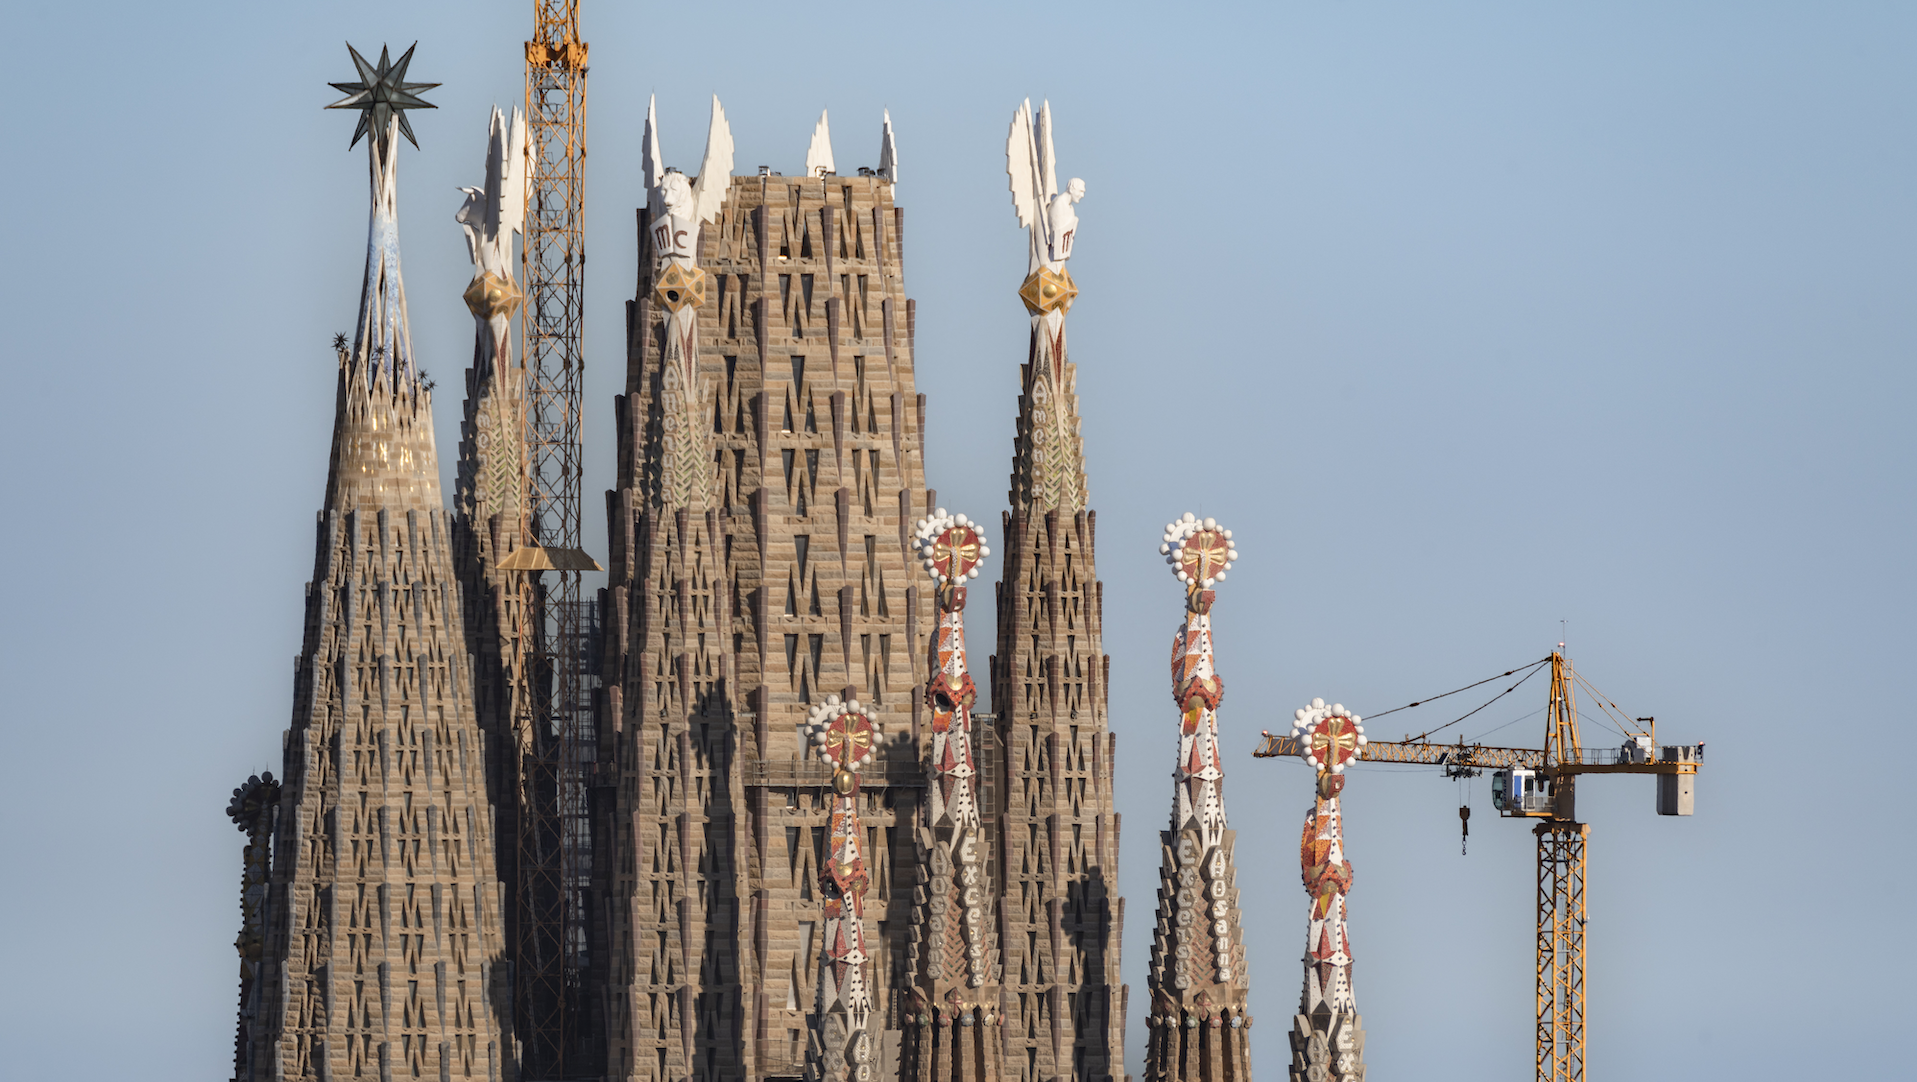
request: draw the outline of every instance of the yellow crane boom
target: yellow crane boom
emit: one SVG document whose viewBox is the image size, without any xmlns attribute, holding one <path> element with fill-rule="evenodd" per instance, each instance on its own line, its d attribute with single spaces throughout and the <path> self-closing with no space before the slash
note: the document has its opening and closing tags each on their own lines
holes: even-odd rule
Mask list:
<svg viewBox="0 0 1917 1082">
<path fill-rule="evenodd" d="M 1370 741 L 1360 749 L 1358 757 L 1362 761 L 1492 770 L 1523 768 L 1559 776 L 1593 773 L 1695 775 L 1699 765 L 1695 757 L 1666 760 L 1631 761 L 1621 749 L 1584 750 L 1579 762 L 1547 764 L 1544 749 L 1467 744 L 1461 739 L 1454 743 L 1422 741 Z M 1253 756 L 1265 759 L 1301 755 L 1297 738 L 1265 732 Z"/>
</svg>

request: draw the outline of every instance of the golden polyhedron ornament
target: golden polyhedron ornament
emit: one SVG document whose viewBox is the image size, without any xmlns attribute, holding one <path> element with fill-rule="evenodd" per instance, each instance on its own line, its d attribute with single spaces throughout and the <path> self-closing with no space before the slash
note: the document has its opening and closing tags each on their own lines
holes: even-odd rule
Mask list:
<svg viewBox="0 0 1917 1082">
<path fill-rule="evenodd" d="M 696 266 L 683 266 L 675 262 L 669 262 L 655 280 L 654 299 L 669 312 L 675 313 L 689 306 L 696 307 L 702 304 L 705 297 L 706 273 Z"/>
<path fill-rule="evenodd" d="M 1055 271 L 1042 267 L 1027 277 L 1018 291 L 1029 312 L 1036 314 L 1048 313 L 1054 310 L 1068 311 L 1078 292 L 1067 270 L 1062 269 Z"/>
<path fill-rule="evenodd" d="M 523 295 L 510 279 L 501 277 L 491 272 L 485 272 L 475 277 L 462 296 L 471 311 L 479 318 L 490 319 L 501 315 L 510 318 L 523 300 Z"/>
</svg>

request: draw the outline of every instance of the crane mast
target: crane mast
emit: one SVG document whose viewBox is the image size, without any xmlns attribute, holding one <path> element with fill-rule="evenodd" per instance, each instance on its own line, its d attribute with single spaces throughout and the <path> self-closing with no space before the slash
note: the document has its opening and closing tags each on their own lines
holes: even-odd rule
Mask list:
<svg viewBox="0 0 1917 1082">
<path fill-rule="evenodd" d="M 1586 842 L 1590 827 L 1575 820 L 1575 769 L 1583 760 L 1570 661 L 1559 651 L 1550 656 L 1551 674 L 1544 775 L 1552 783 L 1548 816 L 1533 829 L 1537 840 L 1536 1009 L 1536 1078 L 1541 1082 L 1582 1082 L 1586 1050 L 1585 1007 Z"/>
<path fill-rule="evenodd" d="M 1644 729 L 1629 733 L 1621 748 L 1585 750 L 1580 738 L 1573 665 L 1560 648 L 1549 657 L 1551 680 L 1543 748 L 1492 747 L 1459 740 L 1450 744 L 1425 740 L 1369 741 L 1358 750 L 1358 760 L 1436 765 L 1452 774 L 1494 770 L 1493 799 L 1503 817 L 1536 819 L 1537 862 L 1536 899 L 1536 1079 L 1540 1082 L 1583 1082 L 1585 1064 L 1586 848 L 1590 827 L 1575 818 L 1576 778 L 1586 774 L 1656 774 L 1659 815 L 1692 815 L 1692 783 L 1702 759 L 1702 745 L 1657 745 L 1654 718 L 1635 719 Z M 1298 738 L 1266 732 L 1253 756 L 1263 758 L 1304 755 Z"/>
<path fill-rule="evenodd" d="M 528 177 L 523 256 L 526 302 L 521 326 L 527 378 L 526 417 L 530 521 L 537 557 L 529 623 L 533 687 L 530 709 L 517 723 L 521 767 L 514 909 L 515 1023 L 521 1042 L 521 1079 L 567 1078 L 582 1003 L 581 979 L 586 967 L 586 888 L 591 872 L 586 777 L 594 747 L 585 656 L 592 615 L 582 594 L 581 572 L 598 567 L 581 549 L 582 465 L 581 420 L 587 45 L 579 38 L 579 0 L 534 0 L 534 36 L 525 44 Z"/>
</svg>

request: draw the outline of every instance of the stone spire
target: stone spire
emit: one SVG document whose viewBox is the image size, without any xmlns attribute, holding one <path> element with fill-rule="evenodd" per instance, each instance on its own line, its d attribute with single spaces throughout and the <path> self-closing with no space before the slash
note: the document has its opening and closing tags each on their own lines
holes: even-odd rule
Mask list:
<svg viewBox="0 0 1917 1082">
<path fill-rule="evenodd" d="M 1161 835 L 1161 875 L 1150 970 L 1151 1008 L 1145 1082 L 1248 1082 L 1250 1076 L 1248 990 L 1233 854 L 1236 833 L 1227 827 L 1217 715 L 1224 684 L 1215 667 L 1209 616 L 1215 596 L 1212 589 L 1238 557 L 1229 531 L 1189 513 L 1168 526 L 1161 549 L 1186 587 L 1186 613 L 1172 649 L 1173 696 L 1181 715 L 1170 829 Z"/>
<path fill-rule="evenodd" d="M 1066 356 L 1065 316 L 1078 291 L 1065 267 L 1078 229 L 1074 205 L 1085 189 L 1078 180 L 1057 191 L 1048 105 L 1034 119 L 1028 104 L 1015 115 L 1007 147 L 1014 206 L 1031 236 L 1031 270 L 1018 291 L 1031 317 L 1031 346 L 1023 368 L 1009 500 L 1004 522 L 1004 567 L 997 591 L 998 637 L 990 671 L 996 727 L 995 808 L 1003 808 L 997 831 L 1003 982 L 1006 1075 L 1018 1082 L 1092 1082 L 1122 1074 L 1125 991 L 1118 978 L 1124 903 L 1117 896 L 1118 817 L 1112 808 L 1111 767 L 1116 738 L 1106 730 L 1109 660 L 1102 652 L 1102 590 L 1095 571 L 1095 513 L 1090 510 L 1075 392 L 1076 369 Z"/>
<path fill-rule="evenodd" d="M 878 1035 L 871 1032 L 871 1022 L 880 997 L 865 921 L 865 898 L 870 885 L 865 859 L 866 842 L 859 814 L 859 771 L 873 762 L 883 730 L 857 700 L 843 702 L 835 694 L 810 711 L 804 732 L 832 773 L 826 863 L 821 880 L 823 903 L 816 1009 L 811 1018 L 813 1034 L 804 1069 L 807 1082 L 870 1082 L 880 1057 Z"/>
<path fill-rule="evenodd" d="M 1301 1005 L 1290 1032 L 1291 1082 L 1364 1082 L 1362 1018 L 1356 1013 L 1350 948 L 1346 924 L 1346 897 L 1352 885 L 1352 867 L 1345 855 L 1339 797 L 1345 784 L 1344 769 L 1366 742 L 1360 719 L 1341 706 L 1318 699 L 1296 711 L 1292 734 L 1307 765 L 1316 769 L 1315 804 L 1306 817 L 1301 842 L 1302 879 L 1310 901 Z"/>
<path fill-rule="evenodd" d="M 259 986 L 265 989 L 249 1063 L 251 1080 L 308 1080 L 373 1077 L 513 1079 L 499 928 L 500 899 L 461 605 L 451 554 L 451 521 L 441 502 L 428 387 L 421 384 L 412 362 L 399 267 L 394 175 L 403 108 L 420 106 L 403 77 L 410 51 L 395 66 L 383 52 L 377 69 L 354 52 L 363 81 L 340 86 L 369 119 L 373 206 L 360 324 L 352 348 L 340 347 L 336 423 L 324 509 L 319 516 L 314 577 L 307 589 L 304 645 L 295 665 L 294 710 L 285 745 Z"/>
<path fill-rule="evenodd" d="M 521 791 L 522 739 L 530 745 L 532 709 L 528 667 L 532 635 L 531 576 L 502 568 L 502 562 L 529 540 L 525 398 L 526 370 L 513 356 L 512 318 L 524 300 L 514 276 L 513 238 L 524 222 L 526 135 L 524 117 L 515 109 L 510 119 L 495 107 L 490 116 L 483 186 L 462 188 L 467 197 L 455 217 L 464 230 L 475 273 L 462 296 L 475 321 L 474 357 L 465 375 L 453 516 L 453 547 L 474 671 L 474 711 L 484 739 L 483 760 L 495 817 L 498 871 L 508 885 L 507 924 L 512 925 Z"/>
<path fill-rule="evenodd" d="M 939 623 L 932 642 L 926 703 L 932 721 L 928 787 L 917 827 L 920 879 L 908 965 L 913 984 L 900 1078 L 928 1082 L 997 1082 L 1002 1076 L 1003 1017 L 998 986 L 997 906 L 987 866 L 992 846 L 984 835 L 978 741 L 987 735 L 975 730 L 973 710 L 978 696 L 967 662 L 964 621 L 967 592 L 963 582 L 979 576 L 979 566 L 990 554 L 973 522 L 940 509 L 919 523 L 915 536 L 926 572 L 932 580 Z"/>
</svg>

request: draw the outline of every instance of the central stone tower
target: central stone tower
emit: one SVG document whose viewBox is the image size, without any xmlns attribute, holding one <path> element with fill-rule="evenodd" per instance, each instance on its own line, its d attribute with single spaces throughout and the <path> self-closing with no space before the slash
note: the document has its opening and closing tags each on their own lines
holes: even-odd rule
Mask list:
<svg viewBox="0 0 1917 1082">
<path fill-rule="evenodd" d="M 865 978 L 874 990 L 860 1079 L 896 1078 L 916 868 L 913 828 L 926 777 L 920 760 L 926 661 L 935 608 L 921 593 L 912 523 L 933 511 L 923 466 L 924 399 L 914 388 L 913 309 L 902 280 L 902 212 L 895 204 L 889 123 L 878 169 L 836 176 L 824 117 L 813 137 L 806 176 L 732 176 L 730 131 L 715 99 L 705 159 L 695 180 L 664 167 L 650 120 L 646 142 L 648 206 L 639 212 L 640 278 L 628 309 L 627 392 L 617 399 L 618 487 L 608 494 L 610 580 L 605 594 L 599 768 L 594 786 L 593 991 L 604 1003 L 608 1078 L 662 1081 L 818 1077 L 823 1051 L 814 1024 L 836 862 L 834 771 L 800 731 L 811 710 L 834 696 L 859 702 L 874 721 L 873 759 L 858 772 L 856 820 L 863 829 Z"/>
</svg>

